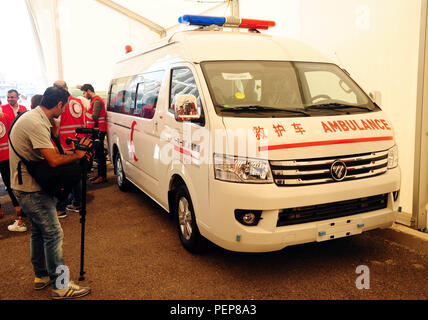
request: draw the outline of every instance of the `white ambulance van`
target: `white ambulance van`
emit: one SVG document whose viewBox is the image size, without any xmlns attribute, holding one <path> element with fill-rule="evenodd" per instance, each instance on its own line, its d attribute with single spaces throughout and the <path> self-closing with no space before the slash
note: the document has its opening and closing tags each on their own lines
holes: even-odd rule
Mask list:
<svg viewBox="0 0 428 320">
<path fill-rule="evenodd" d="M 118 63 L 109 89 L 108 104 L 108 146 L 120 189 L 125 190 L 132 184 L 147 194 L 162 207 L 176 217 L 178 233 L 183 246 L 191 252 L 201 252 L 210 241 L 228 250 L 243 252 L 263 252 L 279 250 L 290 245 L 327 240 L 356 235 L 372 229 L 388 227 L 393 224 L 398 207 L 400 180 L 398 153 L 391 122 L 383 111 L 350 77 L 348 73 L 314 50 L 299 42 L 262 34 L 258 30 L 273 26 L 274 22 L 267 21 L 194 16 L 182 16 L 179 21 L 198 26 L 193 30 L 179 32 L 148 50 L 129 54 Z M 225 31 L 224 27 L 239 27 L 247 29 L 242 31 Z"/>
</svg>

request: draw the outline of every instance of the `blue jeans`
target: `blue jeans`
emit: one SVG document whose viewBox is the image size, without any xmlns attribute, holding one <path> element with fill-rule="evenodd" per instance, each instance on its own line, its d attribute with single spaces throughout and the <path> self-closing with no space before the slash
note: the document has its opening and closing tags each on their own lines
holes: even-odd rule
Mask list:
<svg viewBox="0 0 428 320">
<path fill-rule="evenodd" d="M 25 192 L 13 190 L 23 211 L 25 211 L 27 218 L 31 223 L 31 260 L 36 277 L 41 278 L 49 275 L 53 289 L 57 289 L 61 285 L 56 281 L 60 276 L 63 277 L 64 263 L 62 247 L 63 237 L 63 232 L 57 216 L 56 205 L 56 200 L 44 192 Z"/>
</svg>

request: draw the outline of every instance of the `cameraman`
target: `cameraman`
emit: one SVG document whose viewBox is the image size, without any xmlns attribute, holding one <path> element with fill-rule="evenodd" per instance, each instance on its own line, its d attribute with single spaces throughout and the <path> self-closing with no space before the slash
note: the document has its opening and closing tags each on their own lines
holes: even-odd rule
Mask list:
<svg viewBox="0 0 428 320">
<path fill-rule="evenodd" d="M 52 298 L 57 299 L 65 299 L 81 297 L 90 293 L 90 288 L 79 286 L 68 280 L 68 270 L 64 263 L 62 248 L 63 232 L 58 219 L 54 198 L 43 191 L 34 179 L 27 171 L 25 165 L 21 166 L 22 185 L 18 182 L 18 164 L 20 159 L 13 149 L 10 149 L 11 184 L 18 201 L 31 223 L 31 260 L 35 274 L 34 289 L 39 290 L 51 284 L 52 288 Z M 40 106 L 23 114 L 16 122 L 10 134 L 10 139 L 17 153 L 25 159 L 35 161 L 46 159 L 51 167 L 55 167 L 77 161 L 86 155 L 86 151 L 76 150 L 69 154 L 60 154 L 51 141 L 51 129 L 55 119 L 59 117 L 67 105 L 69 94 L 65 89 L 54 87 L 50 87 L 44 92 Z M 80 143 L 85 146 L 90 146 L 91 142 L 87 137 Z"/>
</svg>

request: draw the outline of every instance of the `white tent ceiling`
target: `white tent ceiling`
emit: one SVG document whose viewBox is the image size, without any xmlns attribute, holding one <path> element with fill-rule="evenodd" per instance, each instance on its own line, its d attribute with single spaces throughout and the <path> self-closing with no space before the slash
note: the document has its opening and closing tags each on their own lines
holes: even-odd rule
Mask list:
<svg viewBox="0 0 428 320">
<path fill-rule="evenodd" d="M 277 0 L 239 0 L 226 1 L 220 0 L 109 0 L 25 0 L 35 32 L 36 48 L 40 57 L 43 80 L 47 86 L 58 78 L 64 79 L 72 86 L 84 83 L 92 83 L 97 90 L 106 90 L 114 62 L 124 55 L 126 45 L 131 45 L 135 50 L 144 47 L 166 35 L 188 27 L 178 24 L 178 17 L 184 14 L 201 14 L 220 16 L 229 16 L 241 13 L 242 17 L 265 19 L 272 19 L 272 12 L 277 18 L 284 17 L 296 25 L 299 23 L 289 17 L 298 16 L 297 5 L 298 0 L 281 1 Z"/>
</svg>

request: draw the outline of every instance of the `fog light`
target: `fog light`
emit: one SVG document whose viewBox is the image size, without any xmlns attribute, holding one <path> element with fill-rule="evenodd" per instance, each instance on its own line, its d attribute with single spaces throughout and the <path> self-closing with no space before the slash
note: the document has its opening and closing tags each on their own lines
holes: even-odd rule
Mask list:
<svg viewBox="0 0 428 320">
<path fill-rule="evenodd" d="M 261 215 L 262 211 L 260 210 L 242 210 L 238 209 L 236 210 L 235 211 L 235 217 L 237 221 L 246 226 L 256 226 L 261 218 Z"/>
<path fill-rule="evenodd" d="M 248 213 L 244 215 L 242 219 L 245 224 L 250 225 L 254 223 L 256 219 L 256 217 L 254 213 Z"/>
</svg>

